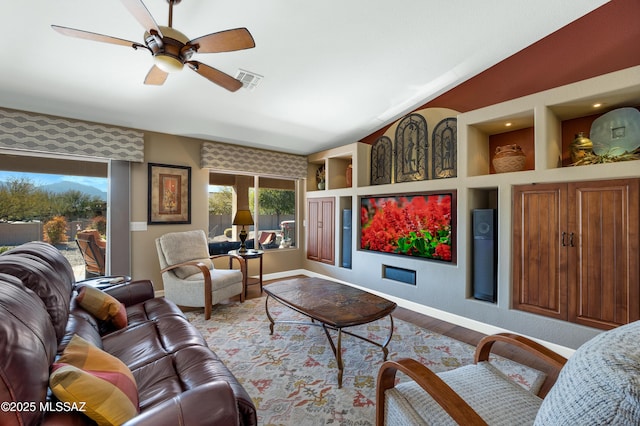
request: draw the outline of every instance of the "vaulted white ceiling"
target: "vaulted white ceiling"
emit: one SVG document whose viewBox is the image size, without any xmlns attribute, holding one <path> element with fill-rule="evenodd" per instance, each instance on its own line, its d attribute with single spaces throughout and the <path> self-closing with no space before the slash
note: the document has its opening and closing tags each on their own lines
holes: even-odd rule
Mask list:
<svg viewBox="0 0 640 426">
<path fill-rule="evenodd" d="M 119 0 L 3 0 L 0 18 L 0 106 L 151 131 L 302 154 L 306 154 L 356 141 L 603 4 L 607 0 L 397 0 L 327 0 L 322 2 L 302 0 L 184 0 L 174 7 L 173 26 L 191 39 L 214 32 L 239 27 L 249 28 L 257 47 L 242 51 L 197 55 L 193 58 L 235 76 L 239 68 L 265 77 L 254 90 L 242 89 L 232 94 L 186 68 L 176 74 L 171 74 L 163 86 L 147 86 L 142 83 L 153 62 L 148 51 L 66 37 L 51 30 L 51 23 L 142 42 L 144 30 Z M 159 25 L 168 25 L 168 0 L 142 0 Z"/>
</svg>

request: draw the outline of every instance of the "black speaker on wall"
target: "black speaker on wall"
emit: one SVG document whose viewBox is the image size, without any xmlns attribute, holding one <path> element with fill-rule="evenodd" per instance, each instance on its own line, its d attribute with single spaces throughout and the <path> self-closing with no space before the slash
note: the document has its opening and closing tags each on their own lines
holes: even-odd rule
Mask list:
<svg viewBox="0 0 640 426">
<path fill-rule="evenodd" d="M 473 297 L 480 300 L 496 302 L 497 296 L 497 210 L 493 209 L 473 209 L 472 214 L 473 240 L 473 263 L 472 267 L 473 273 Z"/>
<path fill-rule="evenodd" d="M 343 212 L 343 222 L 342 245 L 342 267 L 351 269 L 352 251 L 352 210 L 346 208 Z"/>
</svg>

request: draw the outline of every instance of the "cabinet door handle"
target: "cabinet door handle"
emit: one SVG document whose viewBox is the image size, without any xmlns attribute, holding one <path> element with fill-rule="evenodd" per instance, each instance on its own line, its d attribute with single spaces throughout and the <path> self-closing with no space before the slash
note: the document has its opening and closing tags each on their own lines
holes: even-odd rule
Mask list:
<svg viewBox="0 0 640 426">
<path fill-rule="evenodd" d="M 572 233 L 574 232 L 570 233 L 570 247 L 575 247 L 574 242 L 574 233 Z"/>
<path fill-rule="evenodd" d="M 566 232 L 562 232 L 562 239 L 561 243 L 562 247 L 566 247 L 566 237 L 567 233 Z"/>
</svg>

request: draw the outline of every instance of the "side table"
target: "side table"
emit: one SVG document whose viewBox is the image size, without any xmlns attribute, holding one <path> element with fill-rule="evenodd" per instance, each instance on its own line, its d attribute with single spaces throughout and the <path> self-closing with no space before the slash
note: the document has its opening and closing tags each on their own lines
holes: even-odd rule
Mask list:
<svg viewBox="0 0 640 426">
<path fill-rule="evenodd" d="M 242 253 L 237 250 L 232 250 L 228 252 L 228 254 L 241 256 L 245 261 L 244 266 L 245 288 L 245 297 L 247 296 L 248 286 L 254 284 L 259 284 L 261 293 L 262 295 L 263 281 L 263 258 L 264 250 L 258 250 L 248 249 L 247 251 Z M 253 277 L 248 277 L 248 261 L 251 259 L 259 259 L 259 275 L 257 278 Z M 232 260 L 230 257 L 229 263 L 229 267 L 232 268 Z"/>
<path fill-rule="evenodd" d="M 103 290 L 112 286 L 126 283 L 131 282 L 131 277 L 124 275 L 114 275 L 112 276 L 101 276 L 78 281 L 74 284 L 76 288 L 81 285 L 88 285 Z"/>
</svg>

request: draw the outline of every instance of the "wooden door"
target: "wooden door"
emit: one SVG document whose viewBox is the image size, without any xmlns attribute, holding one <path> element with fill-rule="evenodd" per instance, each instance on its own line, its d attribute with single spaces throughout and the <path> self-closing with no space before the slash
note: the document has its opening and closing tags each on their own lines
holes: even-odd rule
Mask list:
<svg viewBox="0 0 640 426">
<path fill-rule="evenodd" d="M 335 260 L 335 249 L 334 244 L 335 224 L 334 226 L 335 207 L 334 198 L 328 197 L 326 198 L 314 198 L 308 200 L 307 252 L 308 259 L 325 263 L 334 264 Z"/>
<path fill-rule="evenodd" d="M 640 179 L 628 179 L 573 183 L 569 184 L 569 228 L 573 237 L 569 250 L 570 262 L 572 266 L 569 276 L 569 321 L 597 328 L 608 329 L 640 319 L 639 248 L 639 209 Z"/>
<path fill-rule="evenodd" d="M 320 245 L 319 241 L 320 235 L 318 224 L 320 222 L 321 210 L 321 204 L 318 199 L 309 199 L 308 202 L 307 214 L 308 218 L 307 235 L 307 258 L 311 260 L 319 261 L 320 257 L 320 250 L 319 252 Z"/>
<path fill-rule="evenodd" d="M 567 319 L 567 252 L 566 247 L 568 243 L 566 203 L 567 199 L 567 184 L 536 184 L 513 187 L 513 308 L 565 320 Z"/>
<path fill-rule="evenodd" d="M 321 235 L 320 248 L 320 257 L 319 261 L 330 264 L 334 264 L 335 258 L 335 247 L 334 243 L 335 239 L 335 215 L 334 198 L 323 199 L 321 210 L 322 208 L 322 219 L 319 225 Z"/>
</svg>

